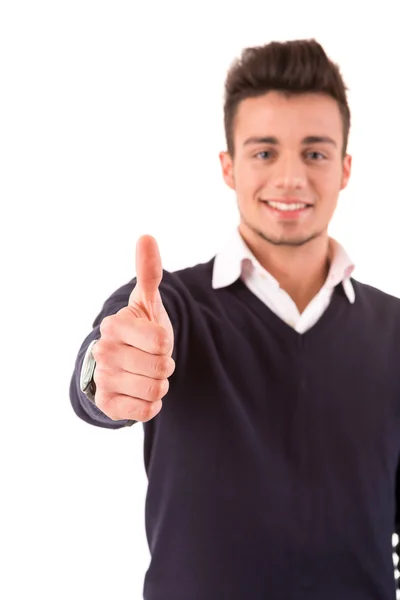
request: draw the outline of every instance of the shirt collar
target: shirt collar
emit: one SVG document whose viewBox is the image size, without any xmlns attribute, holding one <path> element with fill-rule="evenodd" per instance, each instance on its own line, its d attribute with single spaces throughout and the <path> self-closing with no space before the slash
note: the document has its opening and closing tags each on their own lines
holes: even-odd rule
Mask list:
<svg viewBox="0 0 400 600">
<path fill-rule="evenodd" d="M 237 227 L 233 234 L 215 258 L 212 281 L 212 287 L 215 289 L 225 287 L 235 282 L 243 273 L 245 269 L 251 269 L 263 274 L 266 281 L 272 287 L 279 288 L 279 283 L 272 275 L 261 266 L 245 242 L 240 233 Z M 350 278 L 354 270 L 355 266 L 344 248 L 334 239 L 330 237 L 329 242 L 330 269 L 324 287 L 329 288 L 333 288 L 341 282 L 347 297 L 350 303 L 354 303 L 355 299 L 355 293 Z"/>
</svg>

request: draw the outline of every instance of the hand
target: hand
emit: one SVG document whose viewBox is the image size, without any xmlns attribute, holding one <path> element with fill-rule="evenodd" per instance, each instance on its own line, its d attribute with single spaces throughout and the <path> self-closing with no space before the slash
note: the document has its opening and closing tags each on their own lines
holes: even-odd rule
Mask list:
<svg viewBox="0 0 400 600">
<path fill-rule="evenodd" d="M 151 420 L 159 413 L 162 407 L 162 398 L 167 394 L 169 387 L 168 379 L 175 370 L 175 363 L 172 358 L 174 335 L 170 320 L 162 301 L 159 289 L 163 274 L 160 254 L 156 240 L 148 235 L 139 238 L 136 249 L 136 272 L 137 282 L 130 296 L 128 304 L 114 315 L 108 316 L 103 319 L 100 326 L 101 337 L 93 348 L 93 355 L 96 361 L 94 376 L 96 387 L 95 402 L 102 412 L 114 420 L 127 419 L 144 422 Z"/>
</svg>

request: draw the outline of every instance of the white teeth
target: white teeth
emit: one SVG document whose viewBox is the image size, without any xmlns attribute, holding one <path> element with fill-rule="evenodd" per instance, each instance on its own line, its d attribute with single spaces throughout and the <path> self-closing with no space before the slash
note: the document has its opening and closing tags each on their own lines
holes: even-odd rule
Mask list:
<svg viewBox="0 0 400 600">
<path fill-rule="evenodd" d="M 297 210 L 305 208 L 307 205 L 304 203 L 297 203 L 287 204 L 278 202 L 268 201 L 266 202 L 272 207 L 280 210 L 285 211 Z"/>
</svg>

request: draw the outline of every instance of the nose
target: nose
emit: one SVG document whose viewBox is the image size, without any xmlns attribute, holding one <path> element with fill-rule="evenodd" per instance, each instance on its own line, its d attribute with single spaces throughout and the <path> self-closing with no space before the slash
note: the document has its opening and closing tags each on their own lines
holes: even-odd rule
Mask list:
<svg viewBox="0 0 400 600">
<path fill-rule="evenodd" d="M 288 190 L 289 189 L 303 189 L 306 185 L 307 180 L 306 171 L 306 167 L 301 157 L 289 153 L 281 156 L 275 165 L 276 169 L 274 175 L 276 188 Z"/>
</svg>

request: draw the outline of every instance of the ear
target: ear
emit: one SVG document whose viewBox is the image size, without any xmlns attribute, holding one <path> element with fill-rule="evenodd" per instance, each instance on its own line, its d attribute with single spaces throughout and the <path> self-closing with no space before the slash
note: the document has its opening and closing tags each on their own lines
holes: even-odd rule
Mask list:
<svg viewBox="0 0 400 600">
<path fill-rule="evenodd" d="M 347 185 L 350 178 L 351 173 L 352 161 L 352 156 L 348 154 L 344 157 L 342 173 L 342 177 L 340 189 L 344 189 Z"/>
<path fill-rule="evenodd" d="M 219 157 L 221 165 L 222 170 L 223 178 L 226 184 L 233 190 L 235 190 L 235 183 L 233 171 L 233 160 L 228 152 L 224 151 L 219 153 Z"/>
</svg>

